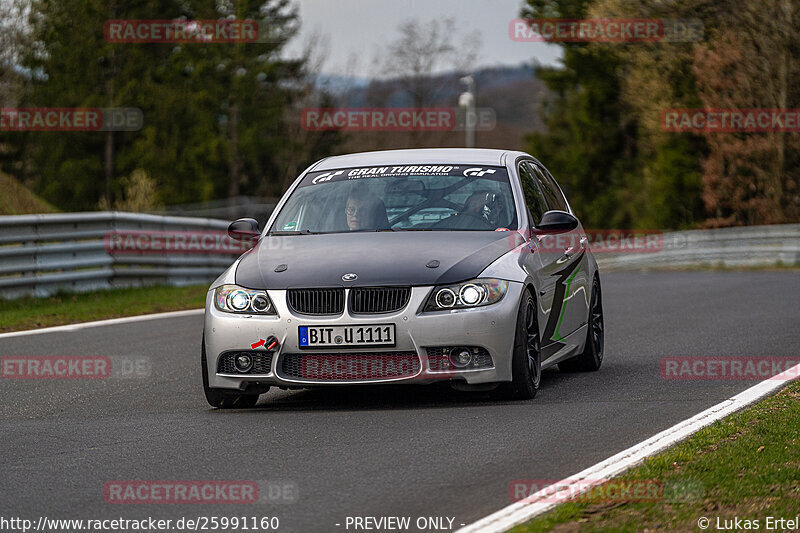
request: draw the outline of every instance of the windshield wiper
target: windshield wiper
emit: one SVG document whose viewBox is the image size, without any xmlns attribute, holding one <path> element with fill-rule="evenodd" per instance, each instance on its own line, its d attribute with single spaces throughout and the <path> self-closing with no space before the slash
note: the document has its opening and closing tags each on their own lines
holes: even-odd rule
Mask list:
<svg viewBox="0 0 800 533">
<path fill-rule="evenodd" d="M 273 231 L 267 234 L 271 236 L 294 235 L 302 235 L 319 234 L 323 232 L 314 232 L 310 230 L 304 229 L 306 230 L 292 231 Z"/>
</svg>

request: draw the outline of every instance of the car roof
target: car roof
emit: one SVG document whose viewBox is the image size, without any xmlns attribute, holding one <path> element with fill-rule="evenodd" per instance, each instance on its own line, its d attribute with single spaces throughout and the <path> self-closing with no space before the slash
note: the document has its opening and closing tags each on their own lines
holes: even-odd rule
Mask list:
<svg viewBox="0 0 800 533">
<path fill-rule="evenodd" d="M 430 148 L 428 149 L 412 149 L 379 151 L 356 153 L 329 157 L 318 162 L 309 170 L 318 171 L 353 167 L 410 164 L 441 164 L 445 163 L 487 165 L 504 165 L 506 160 L 504 156 L 512 156 L 527 155 L 519 152 L 495 149 L 449 148 Z"/>
</svg>

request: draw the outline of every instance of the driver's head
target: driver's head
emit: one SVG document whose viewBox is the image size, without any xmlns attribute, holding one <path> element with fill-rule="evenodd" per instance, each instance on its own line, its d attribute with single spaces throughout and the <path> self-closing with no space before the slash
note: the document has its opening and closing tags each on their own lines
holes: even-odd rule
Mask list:
<svg viewBox="0 0 800 533">
<path fill-rule="evenodd" d="M 379 212 L 383 207 L 381 200 L 371 192 L 365 191 L 357 191 L 352 194 L 348 198 L 345 211 L 349 230 L 376 229 L 379 222 Z"/>
</svg>

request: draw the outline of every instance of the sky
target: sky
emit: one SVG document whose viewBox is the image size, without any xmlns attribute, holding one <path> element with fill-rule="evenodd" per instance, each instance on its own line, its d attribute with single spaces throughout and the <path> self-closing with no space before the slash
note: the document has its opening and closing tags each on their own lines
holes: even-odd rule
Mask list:
<svg viewBox="0 0 800 533">
<path fill-rule="evenodd" d="M 421 22 L 452 17 L 456 19 L 459 31 L 453 42 L 461 42 L 466 34 L 480 33 L 482 44 L 476 66 L 511 65 L 534 61 L 547 65 L 557 64 L 561 56 L 560 46 L 541 43 L 512 42 L 508 32 L 509 22 L 518 17 L 522 0 L 293 0 L 299 9 L 301 20 L 300 34 L 290 45 L 287 51 L 291 56 L 301 53 L 304 44 L 314 33 L 327 37 L 326 58 L 320 69 L 323 74 L 343 75 L 370 78 L 377 76 L 372 62 L 382 46 L 398 37 L 397 26 L 406 19 L 415 19 Z"/>
</svg>

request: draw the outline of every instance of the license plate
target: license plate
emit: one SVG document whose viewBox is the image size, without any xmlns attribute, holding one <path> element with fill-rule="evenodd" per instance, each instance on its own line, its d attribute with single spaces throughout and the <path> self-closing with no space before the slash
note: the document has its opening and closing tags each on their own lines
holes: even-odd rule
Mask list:
<svg viewBox="0 0 800 533">
<path fill-rule="evenodd" d="M 328 347 L 389 346 L 395 346 L 395 324 L 381 324 L 379 325 L 337 326 L 299 326 L 299 346 L 305 348 Z"/>
</svg>

